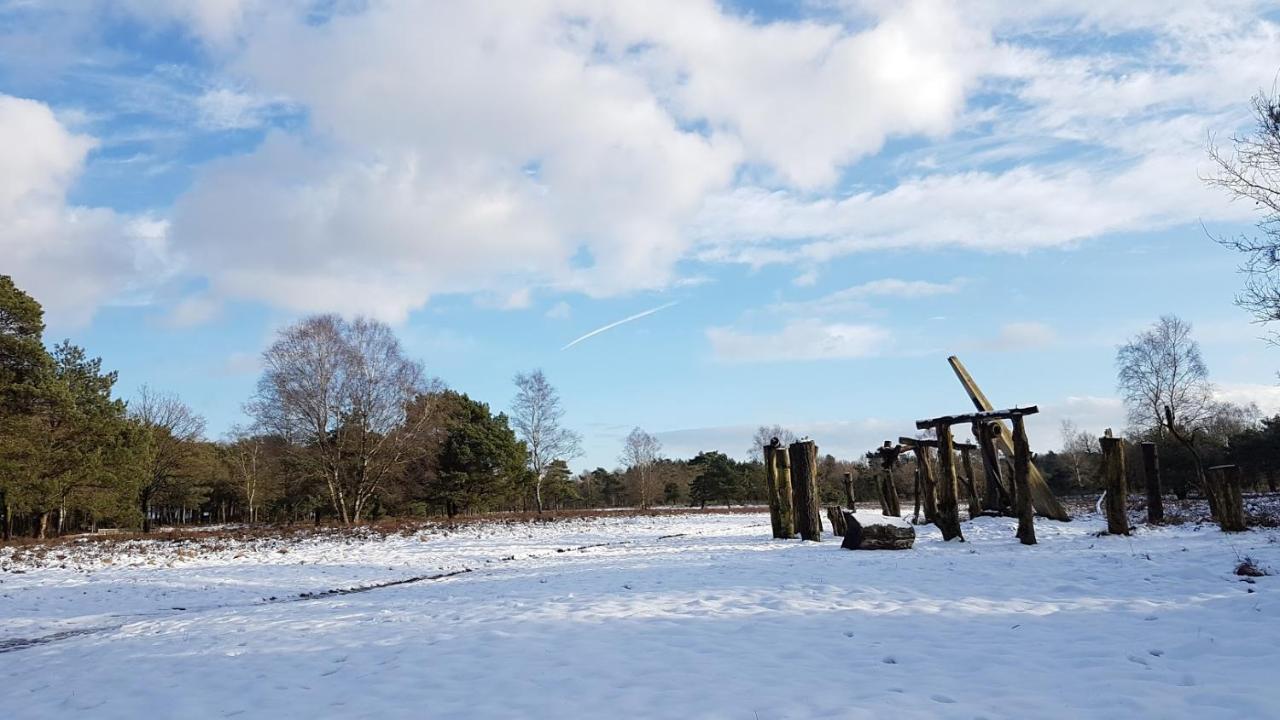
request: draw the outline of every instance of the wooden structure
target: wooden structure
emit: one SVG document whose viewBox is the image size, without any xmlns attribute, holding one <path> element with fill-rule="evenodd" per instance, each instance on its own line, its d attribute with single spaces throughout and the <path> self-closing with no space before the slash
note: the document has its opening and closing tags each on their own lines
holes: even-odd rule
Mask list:
<svg viewBox="0 0 1280 720">
<path fill-rule="evenodd" d="M 1155 442 L 1142 442 L 1141 449 L 1144 469 L 1148 522 L 1152 524 L 1162 523 L 1164 519 L 1162 491 L 1158 459 Z"/>
<path fill-rule="evenodd" d="M 803 540 L 820 542 L 822 531 L 820 496 L 817 481 L 817 447 L 813 441 L 806 440 L 794 443 L 789 446 L 789 455 L 796 528 Z"/>
<path fill-rule="evenodd" d="M 842 538 L 846 534 L 847 528 L 846 522 L 844 516 L 844 510 L 839 506 L 827 506 L 826 511 L 827 517 L 831 524 L 833 535 Z"/>
<path fill-rule="evenodd" d="M 845 510 L 842 515 L 846 530 L 843 536 L 842 548 L 852 550 L 873 550 L 882 549 L 891 550 L 908 549 L 912 547 L 915 539 L 914 527 L 898 518 L 893 518 L 866 512 L 854 512 Z"/>
<path fill-rule="evenodd" d="M 982 501 L 977 488 L 976 480 L 974 476 L 971 454 L 978 446 L 973 443 L 955 443 L 954 447 L 961 452 L 963 474 L 961 481 L 968 494 L 968 509 L 970 519 L 982 514 Z"/>
<path fill-rule="evenodd" d="M 779 439 L 774 437 L 769 444 L 763 446 L 763 458 L 773 534 L 773 538 L 790 539 L 796 537 L 793 503 L 793 494 L 789 459 L 787 450 L 781 446 Z"/>
<path fill-rule="evenodd" d="M 1105 491 L 1104 500 L 1104 510 L 1107 521 L 1107 533 L 1129 535 L 1130 529 L 1127 514 L 1127 482 L 1125 462 L 1124 440 L 1110 436 L 1109 429 L 1106 435 L 1100 439 L 1102 454 L 1102 473 Z"/>
<path fill-rule="evenodd" d="M 893 477 L 893 469 L 897 462 L 899 455 L 908 448 L 901 445 L 895 445 L 886 439 L 882 447 L 867 454 L 868 459 L 879 463 L 879 476 L 876 483 L 882 514 L 897 517 L 901 516 L 900 502 Z"/>
<path fill-rule="evenodd" d="M 918 516 L 921 500 L 923 503 L 924 515 L 926 523 L 936 523 L 937 511 L 937 498 L 936 481 L 934 477 L 929 448 L 936 448 L 940 445 L 937 440 L 929 440 L 904 437 L 899 437 L 899 444 L 915 453 L 918 476 L 918 485 L 916 495 L 917 501 L 916 516 Z"/>
<path fill-rule="evenodd" d="M 1071 519 L 1066 509 L 1048 487 L 1043 477 L 1034 464 L 1029 464 L 1028 481 L 1035 512 L 1048 518 L 1066 521 Z M 978 387 L 963 365 L 956 356 L 950 356 L 948 361 L 959 380 L 979 412 L 992 412 L 994 407 Z M 998 419 L 993 422 L 993 440 L 1008 457 L 1014 457 L 1013 435 Z M 980 444 L 983 438 L 978 438 Z"/>
<path fill-rule="evenodd" d="M 856 501 L 853 483 L 853 472 L 845 472 L 843 478 L 843 486 L 845 494 L 845 500 L 849 508 L 856 509 Z"/>
<path fill-rule="evenodd" d="M 1247 530 L 1247 524 L 1243 506 L 1243 501 L 1239 468 L 1235 465 L 1222 465 L 1209 468 L 1208 481 L 1217 500 L 1217 519 L 1223 532 L 1239 532 Z"/>
<path fill-rule="evenodd" d="M 1032 510 L 1034 495 L 1030 485 L 1031 471 L 1030 452 L 1024 425 L 1025 416 L 1038 413 L 1037 406 L 938 417 L 917 421 L 917 429 L 933 429 L 938 438 L 939 450 L 938 512 L 940 518 L 935 522 L 943 533 L 944 539 L 963 538 L 959 526 L 954 459 L 954 444 L 950 427 L 959 424 L 977 424 L 1004 428 L 1001 420 L 1011 420 L 1014 426 L 1012 439 L 1014 461 L 1013 505 L 1019 521 L 1018 536 L 1025 544 L 1035 544 Z"/>
</svg>

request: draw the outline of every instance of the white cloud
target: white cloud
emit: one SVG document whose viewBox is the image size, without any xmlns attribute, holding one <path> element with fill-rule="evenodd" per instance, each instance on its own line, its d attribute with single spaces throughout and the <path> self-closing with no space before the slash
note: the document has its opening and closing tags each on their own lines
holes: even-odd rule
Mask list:
<svg viewBox="0 0 1280 720">
<path fill-rule="evenodd" d="M 280 109 L 282 102 L 227 88 L 214 88 L 206 91 L 196 99 L 195 104 L 199 125 L 212 130 L 239 130 L 259 127 L 265 124 L 273 113 Z"/>
<path fill-rule="evenodd" d="M 1005 352 L 1010 351 L 1043 349 L 1052 345 L 1056 342 L 1056 335 L 1052 328 L 1043 322 L 1010 322 L 1002 325 L 996 337 L 982 343 L 986 349 Z"/>
<path fill-rule="evenodd" d="M 1244 383 L 1222 383 L 1215 386 L 1215 398 L 1220 401 L 1241 405 L 1256 404 L 1264 416 L 1280 414 L 1280 385 L 1268 385 Z"/>
<path fill-rule="evenodd" d="M 742 332 L 728 327 L 711 327 L 706 332 L 716 359 L 727 362 L 767 362 L 863 358 L 879 354 L 886 350 L 891 338 L 889 331 L 877 326 L 833 323 L 826 323 L 811 319 L 790 321 L 778 332 L 755 334 Z"/>
<path fill-rule="evenodd" d="M 552 319 L 566 319 L 570 317 L 572 313 L 572 308 L 566 301 L 559 301 L 546 311 L 545 317 Z"/>
<path fill-rule="evenodd" d="M 66 130 L 48 106 L 36 101 L 0 94 L 0 256 L 4 257 L 2 271 L 13 276 L 16 283 L 42 303 L 54 323 L 80 324 L 87 321 L 101 304 L 113 299 L 128 300 L 144 281 L 148 283 L 167 273 L 166 223 L 153 218 L 124 216 L 109 209 L 69 205 L 66 195 L 81 172 L 86 157 L 96 144 L 93 138 Z"/>
</svg>

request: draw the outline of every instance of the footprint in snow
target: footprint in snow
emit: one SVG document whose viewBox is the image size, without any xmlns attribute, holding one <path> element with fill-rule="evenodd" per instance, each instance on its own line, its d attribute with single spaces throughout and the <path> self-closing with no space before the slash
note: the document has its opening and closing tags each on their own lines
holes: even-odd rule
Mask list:
<svg viewBox="0 0 1280 720">
<path fill-rule="evenodd" d="M 1150 667 L 1150 663 L 1146 659 L 1133 655 L 1129 655 L 1128 660 L 1134 663 L 1142 665 L 1146 667 Z"/>
<path fill-rule="evenodd" d="M 933 701 L 940 703 L 948 704 L 955 703 L 956 700 L 948 696 L 940 694 L 935 694 L 930 696 Z"/>
<path fill-rule="evenodd" d="M 895 658 L 891 656 L 887 656 L 882 659 L 882 663 L 887 664 L 893 665 L 898 663 Z"/>
<path fill-rule="evenodd" d="M 1164 655 L 1164 651 L 1160 649 L 1152 649 L 1147 652 L 1151 655 L 1155 657 L 1160 657 Z"/>
</svg>

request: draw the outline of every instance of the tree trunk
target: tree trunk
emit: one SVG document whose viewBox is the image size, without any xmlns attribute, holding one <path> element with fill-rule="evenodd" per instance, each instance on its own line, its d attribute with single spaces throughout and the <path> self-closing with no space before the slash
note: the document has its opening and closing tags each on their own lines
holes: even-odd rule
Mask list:
<svg viewBox="0 0 1280 720">
<path fill-rule="evenodd" d="M 847 531 L 847 527 L 843 509 L 839 506 L 828 506 L 826 510 L 829 521 L 831 522 L 833 535 L 836 537 L 843 538 Z"/>
<path fill-rule="evenodd" d="M 776 539 L 784 537 L 780 505 L 778 492 L 777 469 L 775 455 L 778 446 L 772 443 L 763 446 L 762 455 L 769 503 L 772 532 L 772 537 Z"/>
<path fill-rule="evenodd" d="M 1008 498 L 1003 487 L 1001 475 L 1001 468 L 994 439 L 988 423 L 976 423 L 974 432 L 981 452 L 983 464 L 986 490 L 983 499 L 983 510 L 1002 512 L 1007 505 Z"/>
<path fill-rule="evenodd" d="M 845 497 L 847 505 L 850 509 L 856 509 L 856 500 L 854 495 L 853 480 L 853 476 L 852 472 L 844 472 L 843 484 L 845 493 Z"/>
<path fill-rule="evenodd" d="M 929 457 L 929 449 L 925 447 L 918 447 L 916 451 L 918 466 L 920 470 L 920 489 L 925 520 L 928 523 L 937 523 L 938 508 L 937 503 L 937 482 L 934 476 L 931 459 Z"/>
<path fill-rule="evenodd" d="M 141 496 L 140 501 L 142 516 L 142 532 L 145 534 L 150 533 L 152 529 L 151 517 L 150 498 L 149 493 L 144 490 Z"/>
<path fill-rule="evenodd" d="M 1164 519 L 1161 482 L 1156 444 L 1152 442 L 1142 442 L 1141 447 L 1145 478 L 1148 522 L 1152 524 L 1162 523 Z"/>
<path fill-rule="evenodd" d="M 814 441 L 804 441 L 791 444 L 789 451 L 795 506 L 796 525 L 802 540 L 820 542 L 822 531 L 820 499 L 817 483 L 817 450 Z"/>
<path fill-rule="evenodd" d="M 922 494 L 921 465 L 917 454 L 917 461 L 914 468 L 913 487 L 913 503 L 914 507 L 912 524 L 920 524 L 921 498 Z"/>
<path fill-rule="evenodd" d="M 1102 471 L 1105 489 L 1104 509 L 1107 521 L 1107 533 L 1128 535 L 1130 531 L 1127 515 L 1127 490 L 1124 448 L 1124 442 L 1121 438 L 1104 437 L 1100 439 L 1102 450 Z"/>
<path fill-rule="evenodd" d="M 1013 484 L 1016 488 L 1018 525 L 1016 536 L 1025 545 L 1033 545 L 1037 543 L 1034 525 L 1034 506 L 1030 484 L 1031 466 L 1029 445 L 1025 429 L 1024 417 L 1018 415 L 1013 416 L 1014 475 Z"/>
<path fill-rule="evenodd" d="M 773 455 L 776 472 L 777 492 L 777 497 L 779 505 L 780 539 L 792 539 L 796 537 L 796 514 L 789 452 L 779 444 L 774 450 Z"/>
<path fill-rule="evenodd" d="M 896 517 L 901 517 L 900 500 L 893 477 L 893 470 L 891 466 L 882 468 L 881 488 L 882 504 L 882 510 L 883 514 Z"/>
<path fill-rule="evenodd" d="M 1209 468 L 1214 493 L 1218 499 L 1218 522 L 1223 532 L 1239 532 L 1247 530 L 1247 524 L 1243 506 L 1240 472 L 1237 465 L 1225 465 Z"/>
<path fill-rule="evenodd" d="M 938 455 L 939 459 L 937 486 L 937 499 L 935 523 L 941 530 L 944 542 L 954 539 L 964 541 L 959 518 L 957 480 L 955 468 L 954 445 L 951 429 L 948 425 L 938 425 L 935 430 L 939 441 Z"/>
<path fill-rule="evenodd" d="M 37 526 L 36 538 L 42 540 L 47 538 L 47 531 L 50 511 L 40 512 L 38 519 Z"/>
<path fill-rule="evenodd" d="M 12 507 L 8 502 L 6 496 L 0 490 L 0 529 L 2 529 L 3 540 L 7 541 L 11 541 L 13 536 L 13 514 Z"/>
<path fill-rule="evenodd" d="M 976 479 L 974 475 L 971 457 L 971 450 L 967 447 L 961 451 L 962 457 L 962 464 L 964 475 L 964 483 L 968 496 L 968 508 L 970 520 L 982 514 L 982 500 L 977 490 Z"/>
</svg>

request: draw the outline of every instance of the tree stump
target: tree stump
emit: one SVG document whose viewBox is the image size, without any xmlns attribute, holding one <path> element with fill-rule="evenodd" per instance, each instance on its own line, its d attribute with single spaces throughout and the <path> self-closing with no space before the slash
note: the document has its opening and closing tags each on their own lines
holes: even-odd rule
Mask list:
<svg viewBox="0 0 1280 720">
<path fill-rule="evenodd" d="M 1244 511 L 1239 467 L 1234 465 L 1224 465 L 1209 468 L 1209 476 L 1213 491 L 1218 500 L 1218 522 L 1223 532 L 1239 532 L 1248 530 Z"/>
<path fill-rule="evenodd" d="M 1105 490 L 1104 509 L 1107 521 L 1107 532 L 1111 534 L 1121 534 L 1128 535 L 1130 531 L 1127 514 L 1127 490 L 1124 448 L 1124 442 L 1121 438 L 1105 437 L 1100 439 L 1102 451 L 1102 472 Z"/>
<path fill-rule="evenodd" d="M 772 532 L 772 538 L 782 538 L 782 527 L 777 484 L 777 469 L 774 454 L 777 446 L 774 442 L 763 446 L 762 456 L 765 475 Z"/>
<path fill-rule="evenodd" d="M 780 539 L 792 539 L 796 537 L 795 511 L 793 501 L 793 486 L 791 475 L 789 453 L 779 443 L 773 442 L 773 457 L 775 468 L 775 475 L 777 498 L 779 510 Z"/>
<path fill-rule="evenodd" d="M 1161 482 L 1158 459 L 1155 442 L 1142 442 L 1141 447 L 1145 477 L 1148 523 L 1153 524 L 1163 523 L 1164 517 Z"/>
<path fill-rule="evenodd" d="M 814 441 L 800 441 L 792 444 L 789 448 L 793 493 L 795 500 L 795 516 L 797 530 L 803 540 L 820 542 L 822 531 L 820 499 L 817 483 L 817 449 Z"/>
<path fill-rule="evenodd" d="M 890 550 L 910 549 L 913 545 L 915 537 L 915 530 L 909 522 L 897 517 L 890 517 L 867 512 L 842 511 L 846 528 L 841 548 L 851 550 L 875 550 L 879 549 Z"/>
<path fill-rule="evenodd" d="M 935 511 L 935 523 L 939 528 L 945 541 L 956 539 L 964 541 L 959 518 L 957 480 L 955 468 L 954 445 L 950 426 L 944 424 L 934 427 L 939 442 L 938 461 L 937 497 Z"/>
<path fill-rule="evenodd" d="M 883 500 L 883 514 L 897 517 L 901 517 L 901 509 L 900 500 L 894 480 L 892 467 L 887 467 L 882 470 L 881 487 L 881 493 Z"/>
<path fill-rule="evenodd" d="M 833 535 L 837 537 L 842 537 L 846 534 L 847 528 L 842 508 L 839 506 L 828 506 L 826 509 L 827 516 L 832 526 Z"/>
<path fill-rule="evenodd" d="M 845 500 L 848 506 L 852 509 L 856 509 L 856 501 L 854 491 L 853 472 L 844 472 L 843 485 L 845 493 Z"/>
</svg>

